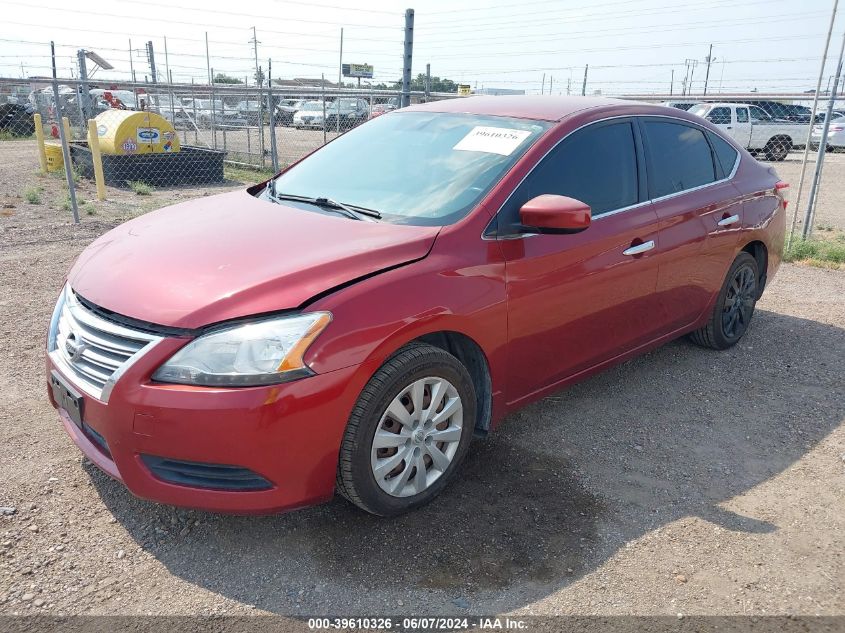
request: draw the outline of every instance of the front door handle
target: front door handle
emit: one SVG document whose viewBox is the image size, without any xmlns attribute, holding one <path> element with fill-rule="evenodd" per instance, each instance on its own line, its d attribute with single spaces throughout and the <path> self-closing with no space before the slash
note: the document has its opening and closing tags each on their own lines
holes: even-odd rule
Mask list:
<svg viewBox="0 0 845 633">
<path fill-rule="evenodd" d="M 623 255 L 630 256 L 636 256 L 651 250 L 655 248 L 655 244 L 653 240 L 651 240 L 630 247 L 623 251 Z"/>
<path fill-rule="evenodd" d="M 722 227 L 726 227 L 734 224 L 739 221 L 739 215 L 735 214 L 724 218 L 717 222 L 718 226 Z"/>
</svg>

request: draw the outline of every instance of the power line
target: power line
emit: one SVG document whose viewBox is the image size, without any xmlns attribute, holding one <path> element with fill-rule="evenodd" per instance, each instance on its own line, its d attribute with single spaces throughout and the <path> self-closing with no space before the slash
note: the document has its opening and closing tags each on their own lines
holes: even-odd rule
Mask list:
<svg viewBox="0 0 845 633">
<path fill-rule="evenodd" d="M 161 17 L 131 16 L 117 14 L 100 11 L 89 11 L 78 9 L 68 9 L 60 7 L 46 6 L 10 0 L 4 0 L 5 4 L 39 9 L 77 14 L 91 15 L 101 17 L 110 17 L 122 20 L 130 19 L 161 23 Z M 285 17 L 283 21 L 325 25 L 335 25 L 358 28 L 399 30 L 402 28 L 397 26 L 355 24 L 340 22 L 334 22 Z M 180 21 L 168 18 L 167 22 L 173 24 L 208 27 L 226 29 L 240 28 L 231 26 L 208 23 Z"/>
<path fill-rule="evenodd" d="M 733 20 L 726 25 L 724 20 L 692 22 L 686 22 L 663 25 L 659 28 L 649 27 L 621 27 L 613 29 L 603 29 L 588 31 L 573 31 L 565 34 L 566 39 L 580 39 L 594 37 L 598 35 L 607 35 L 663 33 L 711 27 L 715 25 L 722 28 L 741 27 L 749 23 L 758 24 L 766 24 L 785 21 L 812 20 L 821 14 L 827 14 L 827 11 L 807 12 L 799 12 L 769 16 L 765 19 L 754 17 Z M 479 42 L 497 41 L 502 42 L 498 36 L 484 36 L 477 38 L 466 38 L 457 43 L 428 45 L 424 38 L 418 44 L 426 50 L 447 48 L 451 49 L 469 46 L 476 48 Z M 535 34 L 519 36 L 508 36 L 507 42 L 528 39 L 536 41 L 537 37 Z"/>
<path fill-rule="evenodd" d="M 556 26 L 549 18 L 529 19 L 520 20 L 513 17 L 502 22 L 476 23 L 469 27 L 450 21 L 454 28 L 447 25 L 431 25 L 426 27 L 425 22 L 421 22 L 419 29 L 422 33 L 429 29 L 448 35 L 466 32 L 474 33 L 479 32 L 486 32 L 505 29 L 511 30 L 516 26 L 528 26 L 536 24 Z M 733 0 L 715 0 L 708 2 L 697 1 L 685 4 L 676 4 L 654 9 L 635 9 L 628 11 L 614 13 L 611 17 L 616 18 L 632 15 L 639 17 L 687 12 L 693 10 L 711 10 L 715 8 L 730 7 L 735 7 L 737 3 Z M 593 13 L 578 17 L 569 17 L 565 20 L 567 24 L 608 19 L 608 13 Z M 751 2 L 745 2 L 740 6 L 745 7 L 763 4 L 769 6 L 774 2 L 779 2 L 787 0 L 755 0 Z M 478 28 L 487 26 L 492 28 Z"/>
<path fill-rule="evenodd" d="M 538 50 L 521 53 L 507 53 L 508 57 L 527 56 L 546 54 L 575 54 L 650 49 L 654 49 L 654 43 L 645 45 L 582 49 Z M 753 43 L 776 40 L 780 41 L 793 40 L 815 39 L 820 36 L 817 34 L 799 36 L 776 36 L 764 38 L 737 39 L 718 41 L 714 40 L 701 42 L 683 42 L 671 44 L 661 44 L 661 48 L 700 46 L 705 46 L 710 43 L 719 44 Z M 461 59 L 475 59 L 479 58 L 486 59 L 490 55 L 461 55 Z M 435 56 L 430 59 L 448 59 L 450 56 Z"/>
</svg>

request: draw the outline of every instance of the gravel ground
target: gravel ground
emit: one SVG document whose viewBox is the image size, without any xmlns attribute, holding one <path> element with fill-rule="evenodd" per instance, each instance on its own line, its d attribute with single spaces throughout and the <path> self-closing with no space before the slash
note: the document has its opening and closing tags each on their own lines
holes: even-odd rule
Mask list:
<svg viewBox="0 0 845 633">
<path fill-rule="evenodd" d="M 544 614 L 845 614 L 845 383 L 841 373 L 845 342 L 845 276 L 843 272 L 785 265 L 763 299 L 748 336 L 734 349 L 716 354 L 679 340 L 512 415 L 493 438 L 475 442 L 457 480 L 434 504 L 409 516 L 386 521 L 363 514 L 341 500 L 286 515 L 246 518 L 179 510 L 136 499 L 85 460 L 62 431 L 47 400 L 43 372 L 44 329 L 64 274 L 85 244 L 124 218 L 142 211 L 132 194 L 113 194 L 76 228 L 67 222 L 68 214 L 47 204 L 31 205 L 16 197 L 32 183 L 60 181 L 28 175 L 10 157 L 35 158 L 27 143 L 0 143 L 0 196 L 10 207 L 0 217 L 0 394 L 0 483 L 0 517 L 0 613 L 173 614 L 531 613 Z M 155 193 L 144 205 L 161 204 L 166 198 L 217 192 L 220 188 Z"/>
</svg>

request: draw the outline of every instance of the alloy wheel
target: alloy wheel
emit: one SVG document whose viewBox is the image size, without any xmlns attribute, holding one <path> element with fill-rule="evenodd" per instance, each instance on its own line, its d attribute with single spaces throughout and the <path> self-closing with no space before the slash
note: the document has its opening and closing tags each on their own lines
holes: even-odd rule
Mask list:
<svg viewBox="0 0 845 633">
<path fill-rule="evenodd" d="M 724 336 L 730 339 L 739 338 L 746 330 L 750 322 L 756 300 L 757 288 L 757 283 L 754 271 L 750 266 L 744 265 L 736 270 L 728 288 L 725 297 L 722 314 L 722 327 Z"/>
<path fill-rule="evenodd" d="M 455 386 L 442 377 L 423 377 L 404 387 L 393 399 L 382 415 L 372 440 L 371 457 L 372 472 L 379 487 L 393 497 L 407 497 L 421 493 L 433 484 L 449 468 L 458 450 L 463 430 L 463 404 Z"/>
</svg>

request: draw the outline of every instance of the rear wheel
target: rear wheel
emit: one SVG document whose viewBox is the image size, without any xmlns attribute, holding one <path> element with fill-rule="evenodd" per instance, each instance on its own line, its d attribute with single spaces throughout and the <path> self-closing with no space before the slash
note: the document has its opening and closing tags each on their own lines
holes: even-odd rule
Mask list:
<svg viewBox="0 0 845 633">
<path fill-rule="evenodd" d="M 380 516 L 394 516 L 421 506 L 433 499 L 451 479 L 470 442 L 476 418 L 475 392 L 470 375 L 458 359 L 444 350 L 429 345 L 412 344 L 391 357 L 368 382 L 351 414 L 341 447 L 337 476 L 337 489 L 345 498 L 366 511 Z"/>
<path fill-rule="evenodd" d="M 735 259 L 727 275 L 708 323 L 700 329 L 691 333 L 690 338 L 693 342 L 701 346 L 719 350 L 726 349 L 736 344 L 742 337 L 749 327 L 759 293 L 759 273 L 756 259 L 747 252 L 742 252 Z"/>
</svg>

